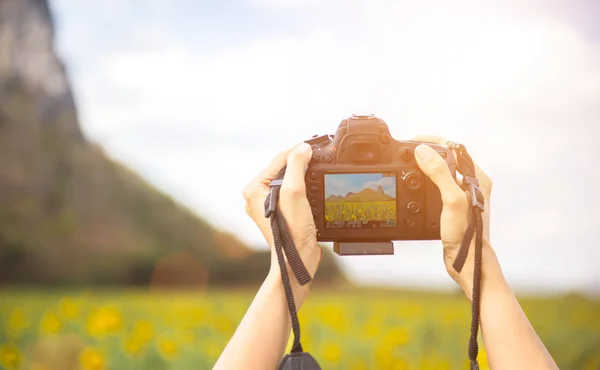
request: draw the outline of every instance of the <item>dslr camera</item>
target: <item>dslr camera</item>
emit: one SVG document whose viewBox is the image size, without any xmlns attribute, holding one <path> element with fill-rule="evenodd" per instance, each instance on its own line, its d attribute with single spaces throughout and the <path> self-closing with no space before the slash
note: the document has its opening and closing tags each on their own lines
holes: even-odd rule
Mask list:
<svg viewBox="0 0 600 370">
<path fill-rule="evenodd" d="M 382 255 L 394 253 L 392 241 L 423 240 L 439 240 L 442 203 L 439 189 L 419 168 L 414 157 L 414 149 L 422 143 L 434 148 L 445 159 L 452 174 L 456 179 L 456 164 L 454 156 L 448 147 L 415 141 L 400 141 L 393 138 L 386 123 L 374 115 L 354 115 L 340 122 L 335 135 L 314 136 L 306 142 L 313 148 L 313 155 L 305 174 L 307 197 L 311 207 L 317 231 L 317 240 L 323 242 L 334 242 L 334 251 L 339 255 Z"/>
</svg>

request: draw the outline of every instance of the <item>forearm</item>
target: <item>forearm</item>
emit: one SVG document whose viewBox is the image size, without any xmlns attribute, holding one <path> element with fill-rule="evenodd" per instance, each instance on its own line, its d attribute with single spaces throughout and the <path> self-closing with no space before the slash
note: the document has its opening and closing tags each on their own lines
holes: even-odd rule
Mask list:
<svg viewBox="0 0 600 370">
<path fill-rule="evenodd" d="M 530 323 L 504 277 L 493 250 L 490 248 L 485 251 L 482 279 L 481 304 L 480 318 L 482 334 L 490 368 L 499 370 L 506 369 L 514 370 L 527 369 L 559 369 Z"/>
<path fill-rule="evenodd" d="M 236 331 L 215 365 L 214 369 L 224 370 L 235 369 L 276 369 L 282 359 L 291 331 L 291 321 L 281 277 L 278 269 L 272 269 L 262 285 Z M 298 309 L 306 296 L 306 288 L 293 287 L 296 305 Z"/>
</svg>

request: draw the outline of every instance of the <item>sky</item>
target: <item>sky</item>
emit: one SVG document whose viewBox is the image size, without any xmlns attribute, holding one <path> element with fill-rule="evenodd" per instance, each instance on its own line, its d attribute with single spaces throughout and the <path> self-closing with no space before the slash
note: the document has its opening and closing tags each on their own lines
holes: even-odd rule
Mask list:
<svg viewBox="0 0 600 370">
<path fill-rule="evenodd" d="M 373 113 L 386 121 L 394 138 L 405 141 L 417 134 L 438 135 L 465 144 L 475 160 L 494 181 L 491 209 L 491 239 L 507 279 L 516 290 L 535 291 L 600 290 L 600 173 L 598 169 L 600 122 L 600 26 L 595 22 L 600 14 L 600 3 L 594 0 L 541 0 L 489 2 L 470 0 L 445 1 L 355 0 L 225 0 L 217 1 L 51 0 L 57 25 L 56 48 L 64 60 L 76 95 L 82 127 L 88 138 L 103 145 L 110 154 L 220 228 L 230 231 L 255 248 L 265 248 L 261 234 L 244 212 L 243 187 L 277 153 L 317 134 L 334 134 L 339 122 L 354 113 Z M 397 242 L 395 256 L 337 258 L 356 283 L 452 289 L 456 286 L 445 273 L 440 242 Z"/>
<path fill-rule="evenodd" d="M 350 192 L 357 193 L 366 188 L 377 190 L 380 185 L 385 193 L 390 196 L 395 197 L 396 193 L 396 176 L 383 176 L 381 173 L 377 174 L 370 174 L 362 173 L 360 174 L 326 174 L 324 181 L 325 185 L 324 193 L 326 198 L 332 195 L 338 195 L 345 196 Z"/>
</svg>

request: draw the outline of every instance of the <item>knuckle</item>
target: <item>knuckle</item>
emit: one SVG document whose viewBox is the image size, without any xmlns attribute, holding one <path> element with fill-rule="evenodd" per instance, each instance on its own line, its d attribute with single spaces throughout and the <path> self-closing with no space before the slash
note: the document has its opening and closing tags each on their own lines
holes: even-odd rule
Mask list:
<svg viewBox="0 0 600 370">
<path fill-rule="evenodd" d="M 292 150 L 288 155 L 287 158 L 287 162 L 290 163 L 294 163 L 301 162 L 302 158 L 302 157 L 301 153 L 297 152 L 296 150 Z"/>
<path fill-rule="evenodd" d="M 436 136 L 438 135 L 432 137 L 434 138 L 436 144 L 444 144 L 449 140 L 447 140 L 444 138 L 440 136 Z"/>
<path fill-rule="evenodd" d="M 467 195 L 461 192 L 453 192 L 450 194 L 446 195 L 445 200 L 446 205 L 451 209 L 455 211 L 462 211 L 468 209 L 468 199 Z"/>
<path fill-rule="evenodd" d="M 280 152 L 273 156 L 271 161 L 272 163 L 276 162 L 280 162 L 283 159 L 287 157 L 288 153 L 286 152 Z"/>
<path fill-rule="evenodd" d="M 482 178 L 481 183 L 482 181 L 482 186 L 484 189 L 488 194 L 491 193 L 493 184 L 493 180 L 486 175 L 485 174 Z"/>
<path fill-rule="evenodd" d="M 290 200 L 297 200 L 301 198 L 304 194 L 305 189 L 300 186 L 296 185 L 286 184 L 285 181 L 281 187 L 280 194 L 282 198 Z"/>
<path fill-rule="evenodd" d="M 417 141 L 421 141 L 426 142 L 437 144 L 444 144 L 448 141 L 444 138 L 436 135 L 432 135 L 422 134 L 420 135 L 416 135 L 415 138 Z"/>
<path fill-rule="evenodd" d="M 242 193 L 243 197 L 246 201 L 249 201 L 252 197 L 253 193 L 252 189 L 250 185 L 248 185 L 243 189 Z"/>
<path fill-rule="evenodd" d="M 300 245 L 304 245 L 309 244 L 310 241 L 314 239 L 316 232 L 316 228 L 314 224 L 315 223 L 307 223 L 301 230 L 299 235 L 297 236 L 299 237 L 297 241 Z"/>
<path fill-rule="evenodd" d="M 445 235 L 441 238 L 441 242 L 445 249 L 445 252 L 450 251 L 458 250 L 460 246 L 462 238 L 462 235 L 458 234 L 456 234 L 451 236 Z M 450 265 L 454 260 L 455 256 L 452 255 L 450 256 L 446 254 L 445 253 L 444 257 L 449 259 Z"/>
<path fill-rule="evenodd" d="M 309 220 L 311 221 L 307 224 L 306 231 L 306 240 L 311 240 L 315 238 L 316 232 L 316 226 L 313 220 Z"/>
<path fill-rule="evenodd" d="M 493 183 L 492 180 L 479 166 L 475 165 L 476 173 L 477 178 L 479 179 L 480 187 L 483 191 L 489 195 L 491 192 Z"/>
</svg>

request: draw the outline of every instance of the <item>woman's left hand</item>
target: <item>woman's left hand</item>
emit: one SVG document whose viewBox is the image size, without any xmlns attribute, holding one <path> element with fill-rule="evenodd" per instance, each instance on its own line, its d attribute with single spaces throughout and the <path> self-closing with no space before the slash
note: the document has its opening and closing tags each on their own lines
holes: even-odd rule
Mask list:
<svg viewBox="0 0 600 370">
<path fill-rule="evenodd" d="M 271 181 L 275 179 L 282 168 L 287 165 L 282 185 L 280 189 L 278 205 L 280 211 L 285 219 L 291 235 L 300 256 L 309 274 L 314 277 L 320 263 L 322 252 L 316 238 L 316 230 L 311 209 L 306 194 L 306 189 L 304 177 L 306 168 L 312 156 L 312 148 L 305 142 L 292 149 L 279 153 L 263 171 L 245 187 L 243 194 L 246 201 L 245 210 L 257 225 L 271 248 L 271 273 L 280 273 L 277 257 L 274 248 L 273 233 L 270 219 L 265 217 L 264 202 L 269 193 Z M 290 278 L 290 282 L 298 289 L 299 285 L 295 278 Z M 288 271 L 292 275 L 290 267 L 286 260 Z"/>
</svg>

